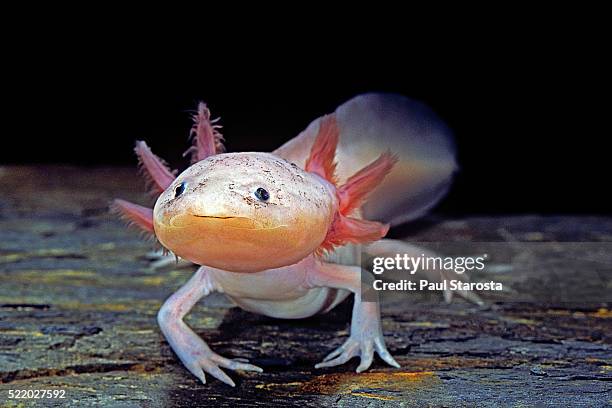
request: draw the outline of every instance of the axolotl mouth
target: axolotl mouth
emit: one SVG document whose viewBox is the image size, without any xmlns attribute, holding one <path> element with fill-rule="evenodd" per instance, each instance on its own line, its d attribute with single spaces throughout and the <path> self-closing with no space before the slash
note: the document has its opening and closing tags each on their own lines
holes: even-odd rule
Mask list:
<svg viewBox="0 0 612 408">
<path fill-rule="evenodd" d="M 192 214 L 180 214 L 171 217 L 167 225 L 163 227 L 178 228 L 196 227 L 205 223 L 212 227 L 216 225 L 223 228 L 230 228 L 256 230 L 268 230 L 286 227 L 286 225 L 274 225 L 270 223 L 266 223 L 252 218 L 239 216 L 202 215 Z"/>
<path fill-rule="evenodd" d="M 298 229 L 241 216 L 180 214 L 169 217 L 165 222 L 155 222 L 155 234 L 163 245 L 177 255 L 198 264 L 235 272 L 257 272 L 263 270 L 292 264 L 304 257 L 303 234 Z"/>
</svg>

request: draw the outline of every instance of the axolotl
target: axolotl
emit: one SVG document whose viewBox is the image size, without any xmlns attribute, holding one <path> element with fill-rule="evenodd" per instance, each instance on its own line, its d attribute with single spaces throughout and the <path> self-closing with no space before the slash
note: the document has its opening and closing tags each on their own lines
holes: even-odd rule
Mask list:
<svg viewBox="0 0 612 408">
<path fill-rule="evenodd" d="M 187 369 L 205 383 L 205 372 L 232 386 L 234 382 L 221 368 L 262 372 L 260 368 L 241 359 L 229 359 L 216 354 L 182 319 L 200 299 L 213 292 L 224 292 L 236 305 L 248 311 L 282 319 L 298 319 L 329 311 L 353 293 L 354 299 L 350 335 L 344 343 L 314 367 L 319 368 L 340 365 L 355 357 L 360 357 L 357 373 L 370 368 L 375 352 L 390 366 L 400 367 L 386 347 L 381 325 L 379 301 L 361 301 L 360 254 L 362 250 L 373 256 L 413 250 L 401 241 L 383 239 L 390 227 L 418 217 L 435 205 L 448 189 L 457 168 L 452 133 L 427 106 L 399 95 L 370 93 L 358 96 L 339 106 L 334 113 L 317 118 L 301 133 L 271 153 L 255 152 L 225 153 L 219 127 L 205 104 L 201 102 L 194 116 L 193 143 L 187 153 L 191 155 L 192 165 L 178 175 L 142 141 L 137 141 L 135 150 L 152 191 L 159 195 L 153 209 L 116 199 L 113 206 L 127 219 L 155 237 L 164 248 L 177 256 L 201 266 L 189 281 L 165 301 L 157 316 L 160 328 L 171 347 Z"/>
</svg>

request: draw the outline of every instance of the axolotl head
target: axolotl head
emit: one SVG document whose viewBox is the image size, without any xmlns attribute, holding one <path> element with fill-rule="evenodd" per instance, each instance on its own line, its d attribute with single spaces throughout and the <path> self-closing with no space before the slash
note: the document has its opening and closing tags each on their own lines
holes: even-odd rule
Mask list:
<svg viewBox="0 0 612 408">
<path fill-rule="evenodd" d="M 338 207 L 334 186 L 322 178 L 276 156 L 266 153 L 225 153 L 211 156 L 194 164 L 177 177 L 174 181 L 158 198 L 154 208 L 153 217 L 155 235 L 162 244 L 177 255 L 195 263 L 237 272 L 253 272 L 293 264 L 315 251 L 325 239 Z"/>
<path fill-rule="evenodd" d="M 137 142 L 135 150 L 152 191 L 160 194 L 153 210 L 117 198 L 112 206 L 118 213 L 147 234 L 153 234 L 164 247 L 179 256 L 198 264 L 235 272 L 254 272 L 291 265 L 312 254 L 320 255 L 341 245 L 374 241 L 384 236 L 388 229 L 387 225 L 358 218 L 356 213 L 368 194 L 379 184 L 397 160 L 392 154 L 387 152 L 346 180 L 339 188 L 335 176 L 335 155 L 339 137 L 339 129 L 333 114 L 320 119 L 319 129 L 303 169 L 275 155 L 266 153 L 222 153 L 222 137 L 216 130 L 205 104 L 200 104 L 198 114 L 194 116 L 194 145 L 190 150 L 193 164 L 177 177 L 160 158 L 154 155 L 144 142 Z"/>
</svg>

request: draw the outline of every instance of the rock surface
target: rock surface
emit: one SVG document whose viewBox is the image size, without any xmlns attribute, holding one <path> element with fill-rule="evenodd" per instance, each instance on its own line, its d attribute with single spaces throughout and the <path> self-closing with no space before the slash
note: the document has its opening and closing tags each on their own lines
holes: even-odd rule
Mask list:
<svg viewBox="0 0 612 408">
<path fill-rule="evenodd" d="M 214 295 L 201 302 L 186 320 L 222 356 L 247 358 L 264 369 L 264 374 L 227 372 L 238 384 L 233 389 L 208 376 L 208 385 L 201 384 L 182 367 L 159 331 L 154 317 L 163 300 L 187 280 L 194 269 L 173 267 L 152 271 L 145 256 L 152 246 L 107 213 L 108 202 L 116 196 L 146 204 L 135 170 L 117 168 L 76 168 L 52 166 L 48 167 L 0 167 L 0 406 L 110 406 L 114 407 L 225 406 L 396 406 L 608 406 L 612 401 L 612 314 L 606 301 L 564 304 L 499 302 L 483 309 L 459 299 L 448 305 L 439 299 L 417 298 L 412 303 L 388 301 L 383 307 L 383 327 L 390 351 L 403 367 L 397 371 L 377 360 L 370 371 L 355 375 L 356 359 L 343 366 L 320 371 L 312 367 L 341 343 L 348 332 L 350 301 L 324 316 L 297 321 L 284 321 L 254 315 L 234 307 L 221 295 Z M 479 241 L 503 241 L 513 237 L 530 240 L 612 241 L 612 219 L 602 217 L 522 216 L 518 217 L 470 217 L 450 220 L 432 217 L 394 231 L 393 236 L 416 241 L 447 239 Z M 65 399 L 9 399 L 9 390 L 43 390 L 65 390 Z"/>
</svg>

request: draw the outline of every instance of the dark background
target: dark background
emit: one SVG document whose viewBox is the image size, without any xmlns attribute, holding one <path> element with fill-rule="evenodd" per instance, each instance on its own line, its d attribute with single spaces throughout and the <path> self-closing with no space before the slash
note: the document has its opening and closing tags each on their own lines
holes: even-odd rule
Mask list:
<svg viewBox="0 0 612 408">
<path fill-rule="evenodd" d="M 225 47 L 225 52 L 216 55 L 212 44 L 210 49 L 187 46 L 181 49 L 159 45 L 128 44 L 121 48 L 101 42 L 84 46 L 67 46 L 55 38 L 37 43 L 36 49 L 15 48 L 15 57 L 4 65 L 11 71 L 5 79 L 4 102 L 6 107 L 2 135 L 6 142 L 0 153 L 0 164 L 62 163 L 86 166 L 137 165 L 132 150 L 134 140 L 142 139 L 176 168 L 184 168 L 188 162 L 180 156 L 187 146 L 190 111 L 200 99 L 208 103 L 214 116 L 221 116 L 228 151 L 260 150 L 268 152 L 299 133 L 312 120 L 358 93 L 373 91 L 397 92 L 424 102 L 434 109 L 455 132 L 461 169 L 451 193 L 437 209 L 440 213 L 457 214 L 490 213 L 610 213 L 610 156 L 606 141 L 611 136 L 606 120 L 608 109 L 600 62 L 601 50 L 569 35 L 557 42 L 547 37 L 519 40 L 510 38 L 472 47 L 470 42 L 453 43 L 421 53 L 408 48 L 388 48 L 363 44 L 337 53 L 338 47 L 309 46 L 297 51 L 288 46 L 264 52 L 257 49 Z"/>
</svg>

